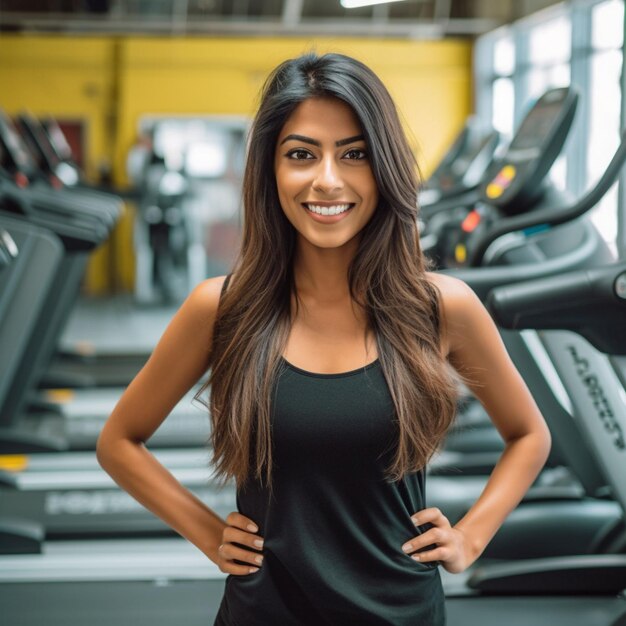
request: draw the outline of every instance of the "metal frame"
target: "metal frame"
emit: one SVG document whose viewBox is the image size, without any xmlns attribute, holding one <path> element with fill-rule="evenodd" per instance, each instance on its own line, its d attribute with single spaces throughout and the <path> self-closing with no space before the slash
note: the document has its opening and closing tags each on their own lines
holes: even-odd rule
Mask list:
<svg viewBox="0 0 626 626">
<path fill-rule="evenodd" d="M 581 336 L 568 331 L 552 331 L 541 333 L 541 339 L 548 352 L 574 406 L 575 417 L 600 466 L 602 466 L 611 489 L 611 493 L 626 511 L 626 483 L 621 479 L 626 462 L 626 400 L 622 383 L 609 357 L 599 352 Z"/>
</svg>

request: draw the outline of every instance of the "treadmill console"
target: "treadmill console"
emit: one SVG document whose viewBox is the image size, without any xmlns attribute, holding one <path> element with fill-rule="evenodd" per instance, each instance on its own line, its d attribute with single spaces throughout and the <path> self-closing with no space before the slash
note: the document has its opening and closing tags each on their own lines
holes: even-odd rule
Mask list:
<svg viewBox="0 0 626 626">
<path fill-rule="evenodd" d="M 489 176 L 481 189 L 484 201 L 499 208 L 506 215 L 512 215 L 528 211 L 541 194 L 544 180 L 557 157 L 562 149 L 569 132 L 575 113 L 578 97 L 571 88 L 562 87 L 549 90 L 539 98 L 522 122 L 504 155 L 494 163 Z"/>
<path fill-rule="evenodd" d="M 54 118 L 49 117 L 44 119 L 42 123 L 47 135 L 50 145 L 58 160 L 68 162 L 72 161 L 72 150 L 59 124 Z"/>
<path fill-rule="evenodd" d="M 548 91 L 535 103 L 520 125 L 504 155 L 493 162 L 480 189 L 480 199 L 470 212 L 465 212 L 460 218 L 448 219 L 440 231 L 437 255 L 444 267 L 463 267 L 468 265 L 477 244 L 488 230 L 500 219 L 523 213 L 527 213 L 540 206 L 549 189 L 544 180 L 562 149 L 568 135 L 575 113 L 578 97 L 577 93 L 570 88 L 556 88 Z"/>
<path fill-rule="evenodd" d="M 26 114 L 19 114 L 15 120 L 15 128 L 19 132 L 24 143 L 27 145 L 38 164 L 39 168 L 48 172 L 52 172 L 56 163 L 55 155 L 51 151 L 46 143 L 45 138 L 41 136 L 43 130 L 38 121 Z"/>
<path fill-rule="evenodd" d="M 25 143 L 36 158 L 40 169 L 48 176 L 49 183 L 55 188 L 60 188 L 64 186 L 75 186 L 79 181 L 79 174 L 73 164 L 62 162 L 52 144 L 42 122 L 28 114 L 22 113 L 17 117 L 16 125 Z"/>
<path fill-rule="evenodd" d="M 37 167 L 31 155 L 27 150 L 24 145 L 12 122 L 4 112 L 0 110 L 0 154 L 2 158 L 0 162 L 0 167 L 6 171 L 15 181 L 19 186 L 26 186 L 36 175 Z"/>
</svg>

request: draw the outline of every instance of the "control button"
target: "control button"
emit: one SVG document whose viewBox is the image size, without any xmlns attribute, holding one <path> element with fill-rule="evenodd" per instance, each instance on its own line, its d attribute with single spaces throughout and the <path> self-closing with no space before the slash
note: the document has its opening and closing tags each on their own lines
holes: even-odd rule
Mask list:
<svg viewBox="0 0 626 626">
<path fill-rule="evenodd" d="M 465 244 L 460 243 L 455 246 L 455 259 L 457 263 L 464 263 L 467 259 L 467 250 Z"/>
<path fill-rule="evenodd" d="M 507 165 L 502 169 L 500 174 L 505 180 L 510 182 L 514 178 L 516 174 L 516 170 L 515 166 L 511 165 Z"/>
<path fill-rule="evenodd" d="M 486 186 L 486 194 L 488 198 L 496 198 L 502 195 L 505 190 L 510 186 L 516 175 L 516 170 L 515 166 L 509 164 L 504 166 L 490 183 Z"/>
<path fill-rule="evenodd" d="M 494 182 L 487 184 L 486 193 L 487 197 L 491 199 L 499 197 L 503 193 L 504 189 L 499 185 Z"/>
<path fill-rule="evenodd" d="M 626 300 L 626 270 L 620 274 L 618 276 L 615 280 L 614 285 L 614 289 L 617 296 L 622 299 Z"/>
<path fill-rule="evenodd" d="M 14 177 L 14 181 L 17 186 L 21 188 L 26 188 L 29 184 L 29 180 L 26 175 L 20 172 L 17 172 Z"/>
<path fill-rule="evenodd" d="M 462 222 L 461 227 L 464 232 L 470 233 L 475 230 L 480 222 L 481 218 L 480 214 L 476 210 L 472 210 L 466 217 Z"/>
</svg>

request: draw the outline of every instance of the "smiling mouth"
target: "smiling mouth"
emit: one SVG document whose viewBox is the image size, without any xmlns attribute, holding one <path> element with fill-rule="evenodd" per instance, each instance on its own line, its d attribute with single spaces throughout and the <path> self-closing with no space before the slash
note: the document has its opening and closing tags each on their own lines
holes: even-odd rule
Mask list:
<svg viewBox="0 0 626 626">
<path fill-rule="evenodd" d="M 339 203 L 331 205 L 323 205 L 312 203 L 302 203 L 302 206 L 311 212 L 321 215 L 325 215 L 329 216 L 342 214 L 354 207 L 356 203 Z"/>
</svg>

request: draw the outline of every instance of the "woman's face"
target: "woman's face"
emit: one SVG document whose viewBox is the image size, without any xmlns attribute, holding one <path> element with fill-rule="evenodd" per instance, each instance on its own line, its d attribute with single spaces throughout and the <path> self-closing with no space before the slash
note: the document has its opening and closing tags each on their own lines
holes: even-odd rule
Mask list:
<svg viewBox="0 0 626 626">
<path fill-rule="evenodd" d="M 353 110 L 343 101 L 329 97 L 315 97 L 302 102 L 288 118 L 279 135 L 275 152 L 275 172 L 279 198 L 284 213 L 299 234 L 312 244 L 321 248 L 335 248 L 343 245 L 355 237 L 369 221 L 377 206 L 378 193 L 361 127 Z"/>
</svg>

